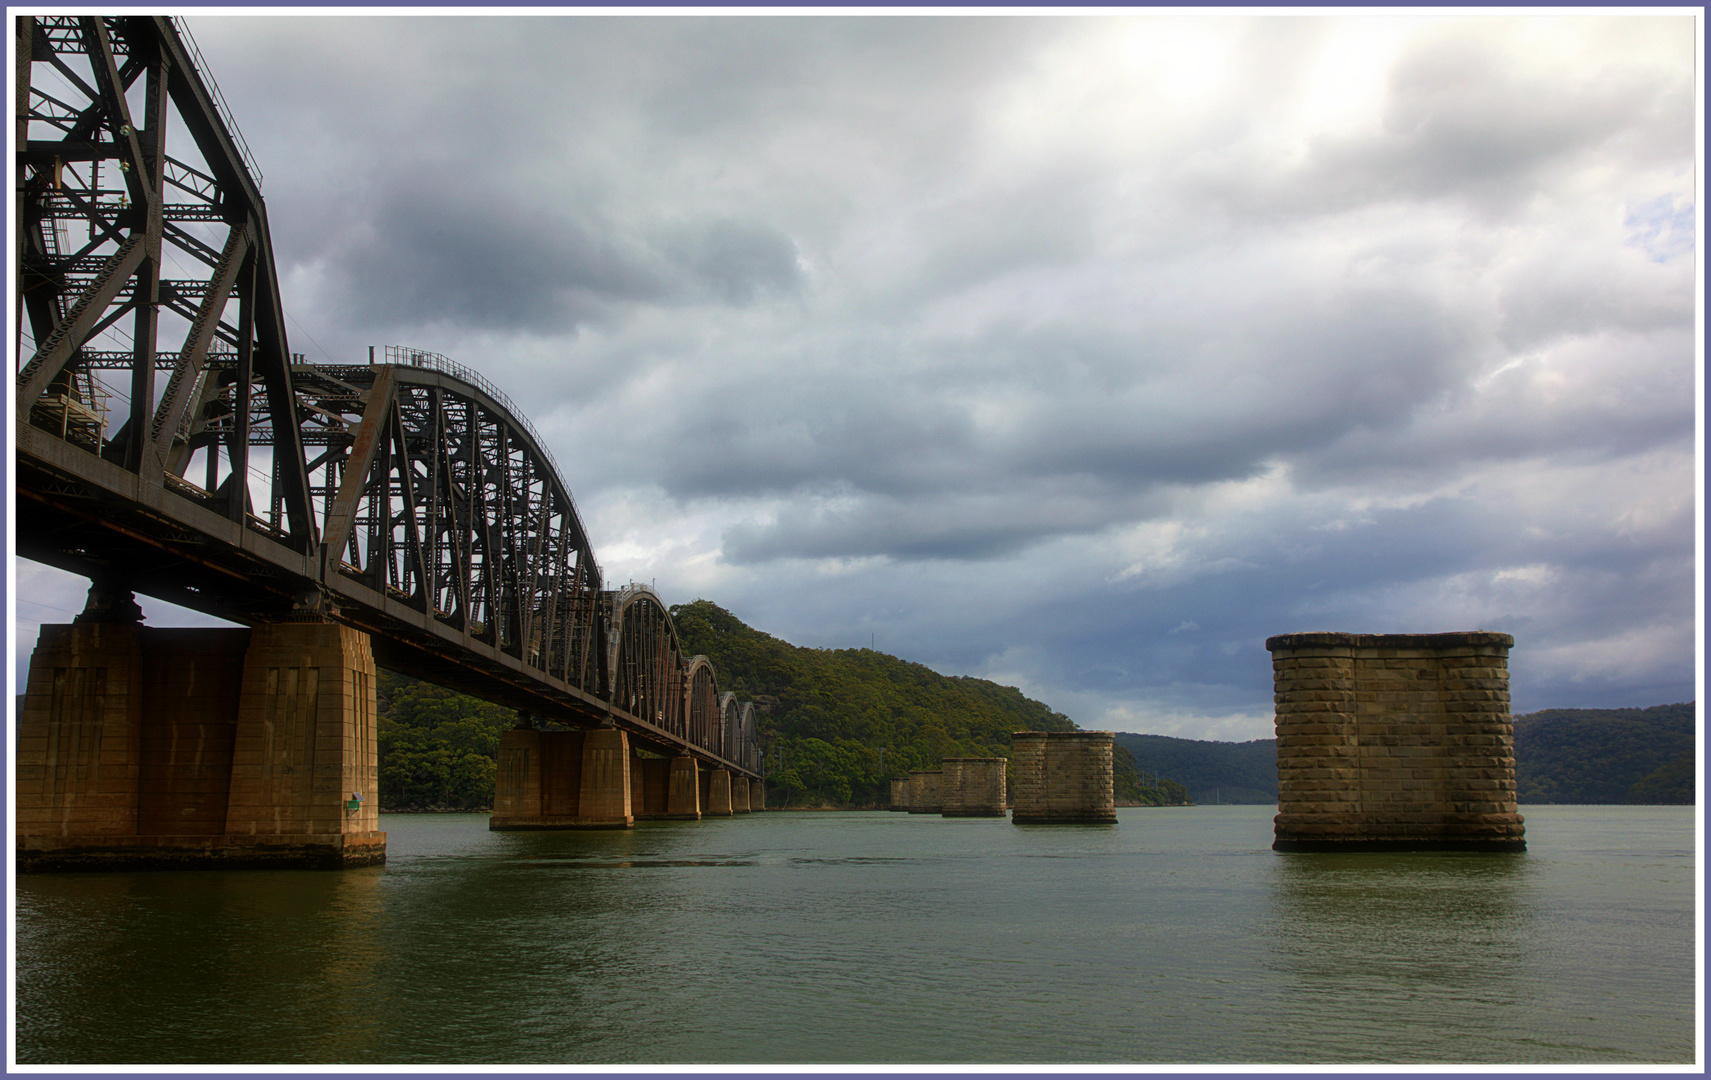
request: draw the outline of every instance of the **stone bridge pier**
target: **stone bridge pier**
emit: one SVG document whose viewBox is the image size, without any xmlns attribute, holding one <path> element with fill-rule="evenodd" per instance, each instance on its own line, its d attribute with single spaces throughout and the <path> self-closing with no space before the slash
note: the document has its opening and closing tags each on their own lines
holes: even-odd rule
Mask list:
<svg viewBox="0 0 1711 1080">
<path fill-rule="evenodd" d="M 942 813 L 941 786 L 943 775 L 942 770 L 915 769 L 910 771 L 907 784 L 908 800 L 908 812 L 912 814 L 927 814 L 938 815 Z"/>
<path fill-rule="evenodd" d="M 1006 775 L 1007 759 L 999 757 L 981 758 L 942 758 L 942 817 L 1003 817 L 1006 813 L 1007 792 Z"/>
<path fill-rule="evenodd" d="M 98 585 L 84 614 L 73 624 L 43 626 L 31 659 L 19 724 L 14 838 L 19 871 L 180 867 L 352 867 L 384 862 L 387 836 L 378 829 L 375 672 L 367 634 L 323 620 L 269 624 L 248 628 L 147 628 L 129 592 L 102 595 Z"/>
<path fill-rule="evenodd" d="M 531 728 L 513 728 L 501 736 L 494 808 L 489 824 L 491 830 L 594 828 L 628 828 L 632 823 L 632 762 L 626 733 L 612 728 L 564 731 L 541 731 Z"/>
<path fill-rule="evenodd" d="M 731 774 L 728 770 L 717 768 L 709 770 L 705 773 L 707 793 L 705 802 L 707 816 L 732 816 L 734 812 L 732 802 Z"/>
<path fill-rule="evenodd" d="M 704 767 L 693 756 L 645 756 L 630 746 L 626 732 L 611 727 L 580 731 L 543 731 L 519 727 L 502 735 L 494 810 L 488 826 L 495 831 L 539 829 L 623 829 L 643 820 L 688 820 L 744 814 L 765 808 L 763 784 L 721 768 Z"/>
<path fill-rule="evenodd" d="M 1091 731 L 1013 733 L 1016 791 L 1013 824 L 1115 824 L 1113 757 L 1114 736 L 1111 732 Z"/>
<path fill-rule="evenodd" d="M 1518 812 L 1506 659 L 1514 639 L 1508 634 L 1476 631 L 1418 635 L 1302 633 L 1274 636 L 1265 642 L 1273 657 L 1279 789 L 1273 848 L 1280 851 L 1462 850 L 1525 851 L 1523 818 Z"/>
</svg>

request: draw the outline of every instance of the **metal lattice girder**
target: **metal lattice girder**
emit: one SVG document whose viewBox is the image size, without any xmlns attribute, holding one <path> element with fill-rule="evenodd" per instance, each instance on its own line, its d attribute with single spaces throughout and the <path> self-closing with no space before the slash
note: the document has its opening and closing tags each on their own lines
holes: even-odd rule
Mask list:
<svg viewBox="0 0 1711 1080">
<path fill-rule="evenodd" d="M 685 657 L 665 604 L 648 588 L 606 592 L 586 534 L 557 466 L 526 418 L 478 373 L 420 351 L 388 346 L 386 364 L 309 365 L 289 351 L 259 177 L 188 40 L 168 17 L 24 16 L 16 19 L 16 476 L 19 554 L 243 623 L 330 616 L 370 632 L 377 660 L 526 711 L 623 726 L 643 744 L 753 772 L 760 766 L 751 708 L 721 697 L 706 657 Z"/>
<path fill-rule="evenodd" d="M 308 463 L 313 501 L 322 514 L 326 576 L 350 578 L 582 690 L 600 692 L 603 669 L 594 650 L 601 576 L 567 489 L 536 443 L 505 408 L 474 387 L 437 371 L 383 364 L 375 367 L 301 369 L 297 381 L 306 444 L 328 447 Z"/>
<path fill-rule="evenodd" d="M 740 707 L 738 716 L 736 742 L 732 754 L 726 755 L 741 767 L 749 771 L 758 773 L 761 768 L 761 756 L 757 723 L 753 702 L 744 702 Z"/>
<path fill-rule="evenodd" d="M 687 741 L 685 718 L 685 658 L 665 605 L 650 587 L 631 585 L 621 590 L 603 594 L 603 607 L 606 613 L 608 663 L 611 685 L 609 698 L 614 707 L 647 720 L 671 735 Z"/>
<path fill-rule="evenodd" d="M 713 666 L 706 656 L 696 655 L 686 662 L 686 700 L 685 711 L 688 740 L 694 745 L 716 752 L 721 750 L 719 694 Z"/>
<path fill-rule="evenodd" d="M 300 553 L 310 554 L 318 543 L 306 476 L 290 444 L 295 437 L 289 349 L 260 188 L 175 23 L 164 16 L 17 17 L 17 264 L 20 333 L 29 339 L 16 376 L 17 423 L 30 424 L 44 398 L 91 408 L 98 398 L 123 402 L 98 431 L 98 452 L 156 486 L 164 485 L 182 423 L 214 341 L 238 352 L 268 410 L 267 426 L 287 452 L 275 456 L 269 503 L 281 508 L 266 524 Z M 159 352 L 176 358 L 164 385 L 156 378 Z M 128 381 L 95 374 L 115 370 L 114 355 L 125 355 Z M 180 148 L 165 145 L 173 120 L 189 137 Z M 247 457 L 237 451 L 225 471 L 247 475 Z M 140 80 L 142 109 L 130 107 Z M 85 353 L 103 355 L 99 365 L 85 362 Z M 241 521 L 243 505 L 229 511 Z"/>
<path fill-rule="evenodd" d="M 729 760 L 737 760 L 736 747 L 740 708 L 735 693 L 726 691 L 720 694 L 718 699 L 720 734 L 720 755 Z"/>
</svg>

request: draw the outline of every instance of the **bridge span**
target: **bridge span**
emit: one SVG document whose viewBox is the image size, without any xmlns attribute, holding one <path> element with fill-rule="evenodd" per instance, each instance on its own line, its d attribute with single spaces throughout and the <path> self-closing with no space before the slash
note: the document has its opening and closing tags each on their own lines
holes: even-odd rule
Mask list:
<svg viewBox="0 0 1711 1080">
<path fill-rule="evenodd" d="M 504 737 L 493 828 L 623 827 L 638 817 L 692 817 L 764 807 L 753 707 L 721 691 L 707 658 L 686 655 L 664 602 L 647 586 L 608 587 L 562 474 L 526 415 L 478 373 L 435 354 L 394 345 L 349 364 L 310 364 L 290 349 L 258 171 L 186 29 L 168 16 L 19 16 L 17 20 L 14 476 L 17 554 L 91 578 L 90 605 L 73 625 L 44 627 L 32 661 L 19 732 L 17 838 L 20 866 L 261 862 L 353 865 L 385 857 L 377 820 L 374 669 L 377 664 L 518 709 L 526 724 Z M 246 629 L 196 630 L 141 627 L 135 592 L 229 620 Z"/>
</svg>

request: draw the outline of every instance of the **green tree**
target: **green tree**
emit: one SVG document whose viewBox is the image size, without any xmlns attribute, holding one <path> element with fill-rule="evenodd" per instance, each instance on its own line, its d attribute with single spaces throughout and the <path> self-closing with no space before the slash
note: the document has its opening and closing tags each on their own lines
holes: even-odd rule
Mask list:
<svg viewBox="0 0 1711 1080">
<path fill-rule="evenodd" d="M 497 753 L 502 733 L 517 723 L 514 711 L 383 669 L 376 684 L 379 703 L 378 742 L 380 805 L 383 810 L 432 809 L 457 810 L 484 810 L 492 807 L 497 773 Z"/>
<path fill-rule="evenodd" d="M 1637 781 L 1629 788 L 1629 800 L 1634 803 L 1653 804 L 1695 804 L 1696 798 L 1695 760 L 1692 754 L 1682 754 Z"/>
<path fill-rule="evenodd" d="M 671 610 L 686 652 L 706 654 L 713 662 L 719 686 L 759 705 L 759 734 L 769 767 L 768 799 L 777 806 L 888 806 L 891 778 L 907 776 L 911 769 L 938 768 L 943 757 L 1011 757 L 1013 731 L 1076 731 L 1072 720 L 1012 688 L 975 678 L 944 676 L 926 667 L 867 649 L 835 650 L 798 648 L 751 628 L 711 602 L 700 600 Z M 418 680 L 382 671 L 378 682 L 381 809 L 487 809 L 493 805 L 500 737 L 517 722 L 513 711 Z M 1119 748 L 1114 760 L 1116 793 L 1121 802 L 1186 802 L 1186 794 L 1168 781 L 1142 784 L 1133 759 Z"/>
</svg>

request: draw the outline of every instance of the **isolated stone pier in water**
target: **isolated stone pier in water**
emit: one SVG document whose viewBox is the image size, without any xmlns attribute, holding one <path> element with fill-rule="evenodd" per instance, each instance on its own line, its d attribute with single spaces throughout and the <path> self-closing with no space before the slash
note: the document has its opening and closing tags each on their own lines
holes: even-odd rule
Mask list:
<svg viewBox="0 0 1711 1080">
<path fill-rule="evenodd" d="M 911 770 L 908 781 L 908 811 L 913 814 L 938 814 L 942 812 L 941 792 L 942 770 Z"/>
<path fill-rule="evenodd" d="M 1017 732 L 1013 734 L 1015 785 L 1014 824 L 1116 824 L 1112 754 L 1114 733 L 1097 731 L 1066 732 Z"/>
<path fill-rule="evenodd" d="M 1509 634 L 1478 631 L 1424 635 L 1367 635 L 1343 633 L 1295 633 L 1267 639 L 1272 656 L 1280 795 L 1273 848 L 1280 851 L 1458 850 L 1525 851 L 1523 819 L 1517 811 L 1512 721 L 1509 710 L 1507 657 L 1514 640 Z"/>
<path fill-rule="evenodd" d="M 1003 817 L 1006 812 L 1006 759 L 1001 757 L 980 758 L 942 758 L 941 803 L 943 817 Z"/>
</svg>

